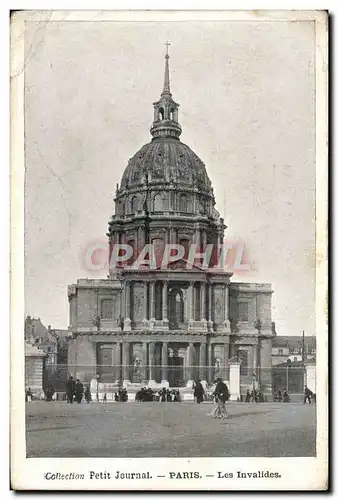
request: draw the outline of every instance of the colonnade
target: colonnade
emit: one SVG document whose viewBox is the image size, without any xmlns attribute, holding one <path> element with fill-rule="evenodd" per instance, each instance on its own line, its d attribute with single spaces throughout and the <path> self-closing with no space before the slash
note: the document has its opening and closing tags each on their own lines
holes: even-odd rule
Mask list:
<svg viewBox="0 0 338 500">
<path fill-rule="evenodd" d="M 186 290 L 185 317 L 185 321 L 206 321 L 210 323 L 213 321 L 213 291 L 214 285 L 201 281 L 190 281 L 187 288 L 180 287 L 181 290 Z M 156 283 L 162 283 L 162 295 L 161 299 L 162 305 L 161 320 L 168 323 L 168 312 L 169 296 L 170 290 L 177 287 L 174 281 L 161 280 L 161 281 L 150 280 L 143 282 L 143 320 L 156 320 L 156 301 L 159 300 L 159 296 L 156 292 Z M 130 320 L 132 318 L 131 301 L 132 281 L 125 280 L 124 293 L 124 317 Z M 228 284 L 224 285 L 225 290 L 223 296 L 224 302 L 223 306 L 224 314 L 224 319 L 228 321 L 229 311 L 229 297 Z M 149 305 L 148 302 L 148 286 L 149 288 Z M 200 307 L 197 307 L 198 299 Z"/>
<path fill-rule="evenodd" d="M 228 372 L 229 348 L 229 343 L 217 344 L 221 348 L 221 363 L 219 367 L 215 367 L 214 347 L 216 344 L 203 342 L 188 342 L 184 343 L 154 342 L 142 342 L 140 371 L 139 375 L 142 380 L 148 380 L 167 381 L 170 377 L 170 371 L 173 365 L 169 365 L 169 349 L 184 349 L 185 352 L 183 357 L 184 361 L 182 365 L 183 377 L 185 381 L 197 379 L 212 381 L 215 375 L 225 378 Z M 129 381 L 133 378 L 131 375 L 134 368 L 133 361 L 133 341 L 122 341 L 120 342 L 112 343 L 113 352 L 112 365 L 112 379 L 115 381 Z M 141 342 L 135 342 L 137 345 Z"/>
</svg>

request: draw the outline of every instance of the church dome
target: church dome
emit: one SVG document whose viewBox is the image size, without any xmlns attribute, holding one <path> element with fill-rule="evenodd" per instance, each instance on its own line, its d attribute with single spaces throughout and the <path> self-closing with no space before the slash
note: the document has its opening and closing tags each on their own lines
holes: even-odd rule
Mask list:
<svg viewBox="0 0 338 500">
<path fill-rule="evenodd" d="M 164 184 L 168 183 L 173 184 L 185 185 L 190 188 L 194 187 L 203 192 L 210 193 L 212 187 L 205 166 L 198 156 L 185 144 L 181 142 L 178 138 L 168 137 L 160 137 L 145 145 L 130 159 L 127 167 L 124 172 L 122 179 L 120 188 L 121 190 L 134 188 L 138 185 L 143 185 L 147 176 L 148 185 L 160 183 Z"/>
</svg>

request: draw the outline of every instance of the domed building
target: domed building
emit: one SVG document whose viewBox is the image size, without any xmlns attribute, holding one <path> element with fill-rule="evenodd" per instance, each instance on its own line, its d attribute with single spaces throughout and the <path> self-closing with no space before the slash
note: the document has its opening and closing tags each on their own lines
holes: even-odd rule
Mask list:
<svg viewBox="0 0 338 500">
<path fill-rule="evenodd" d="M 109 239 L 110 257 L 117 264 L 111 266 L 107 279 L 98 280 L 80 279 L 76 285 L 69 286 L 70 320 L 69 373 L 85 382 L 91 382 L 96 391 L 111 393 L 121 384 L 131 390 L 146 384 L 150 386 L 191 387 L 193 380 L 199 379 L 205 384 L 220 376 L 229 383 L 232 397 L 236 399 L 249 388 L 259 385 L 267 396 L 271 391 L 271 339 L 274 335 L 274 325 L 271 321 L 271 286 L 267 284 L 237 283 L 229 281 L 232 274 L 214 265 L 222 245 L 226 226 L 216 209 L 212 185 L 203 162 L 180 138 L 182 131 L 178 117 L 179 104 L 174 101 L 170 88 L 169 71 L 169 53 L 165 57 L 164 87 L 159 100 L 154 103 L 154 117 L 150 132 L 153 140 L 141 148 L 129 161 L 116 190 L 115 213 L 111 218 L 107 235 Z M 179 245 L 183 252 L 175 261 L 167 254 L 168 265 L 164 267 L 162 259 L 168 245 Z M 145 248 L 153 249 L 154 259 L 147 262 Z M 128 258 L 123 260 L 119 248 L 129 248 Z M 203 262 L 203 254 L 210 252 L 210 261 L 206 266 Z M 197 255 L 192 264 L 189 252 L 193 247 Z"/>
</svg>

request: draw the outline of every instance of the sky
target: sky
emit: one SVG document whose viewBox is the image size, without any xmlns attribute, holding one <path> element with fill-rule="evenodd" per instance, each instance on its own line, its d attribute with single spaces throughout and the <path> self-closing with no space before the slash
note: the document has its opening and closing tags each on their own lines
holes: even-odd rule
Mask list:
<svg viewBox="0 0 338 500">
<path fill-rule="evenodd" d="M 314 24 L 309 22 L 60 22 L 30 22 L 26 24 L 25 99 L 25 312 L 56 328 L 68 328 L 67 286 L 79 278 L 106 277 L 107 272 L 93 275 L 86 267 L 84 256 L 88 246 L 107 242 L 108 221 L 114 212 L 114 194 L 128 161 L 151 137 L 149 131 L 153 116 L 152 103 L 159 98 L 163 85 L 165 42 L 170 41 L 170 72 L 172 97 L 180 104 L 179 121 L 183 130 L 181 138 L 204 162 L 214 188 L 217 209 L 227 225 L 226 239 L 244 243 L 252 271 L 233 276 L 233 280 L 271 283 L 273 288 L 272 315 L 278 335 L 315 335 L 315 89 Z"/>
</svg>

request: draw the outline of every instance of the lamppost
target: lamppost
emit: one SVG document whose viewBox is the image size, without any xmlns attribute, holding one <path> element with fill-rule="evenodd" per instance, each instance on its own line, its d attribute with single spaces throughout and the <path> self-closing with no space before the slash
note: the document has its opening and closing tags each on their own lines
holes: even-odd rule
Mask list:
<svg viewBox="0 0 338 500">
<path fill-rule="evenodd" d="M 286 390 L 288 394 L 289 391 L 289 368 L 291 363 L 290 359 L 287 360 L 286 371 Z"/>
</svg>

